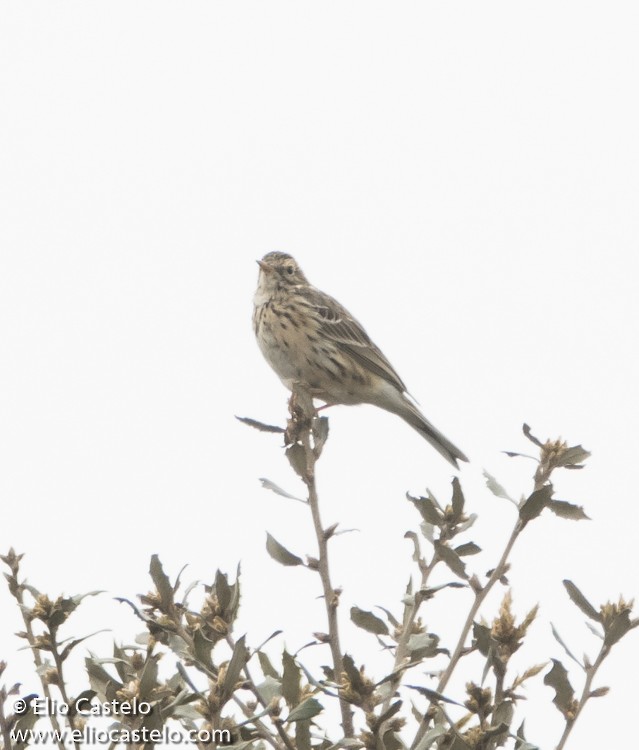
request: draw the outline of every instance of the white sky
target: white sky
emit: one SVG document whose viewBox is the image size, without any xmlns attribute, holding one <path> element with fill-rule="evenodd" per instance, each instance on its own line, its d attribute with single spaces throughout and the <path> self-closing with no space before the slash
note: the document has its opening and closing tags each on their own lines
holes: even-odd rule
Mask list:
<svg viewBox="0 0 639 750">
<path fill-rule="evenodd" d="M 217 566 L 230 572 L 242 561 L 244 594 L 241 624 L 253 646 L 284 623 L 292 651 L 323 625 L 317 578 L 273 563 L 263 549 L 266 529 L 296 553 L 315 552 L 306 510 L 259 488 L 261 475 L 300 492 L 275 437 L 253 432 L 233 419 L 236 414 L 282 423 L 287 393 L 258 353 L 250 323 L 258 257 L 274 248 L 294 254 L 313 283 L 337 297 L 365 324 L 434 423 L 472 458 L 461 474 L 471 510 L 481 513 L 473 539 L 489 552 L 468 562 L 479 573 L 493 566 L 512 522 L 513 510 L 482 487 L 481 468 L 490 470 L 516 495 L 530 490 L 530 465 L 502 457 L 500 450 L 529 450 L 520 428 L 526 420 L 540 437 L 561 436 L 594 452 L 586 472 L 557 476 L 558 496 L 584 505 L 593 520 L 576 524 L 545 515 L 527 531 L 514 554 L 511 581 L 518 614 L 541 602 L 534 640 L 516 664 L 522 668 L 553 656 L 570 663 L 550 634 L 551 619 L 578 655 L 598 646 L 562 589 L 561 578 L 572 578 L 594 603 L 638 592 L 636 470 L 639 187 L 639 6 L 631 2 L 284 3 L 5 2 L 0 9 L 0 494 L 3 504 L 0 546 L 28 553 L 23 565 L 31 583 L 53 595 L 98 589 L 131 597 L 148 589 L 148 557 L 156 551 L 172 575 L 189 562 L 187 577 L 211 579 Z M 333 543 L 334 580 L 343 586 L 344 646 L 381 677 L 385 664 L 373 639 L 348 626 L 347 609 L 381 604 L 399 613 L 412 551 L 402 535 L 419 521 L 403 494 L 431 488 L 443 501 L 449 496 L 450 467 L 401 420 L 369 407 L 331 409 L 331 435 L 318 473 L 324 519 L 361 530 Z M 615 747 L 624 743 L 635 708 L 634 671 L 639 651 L 634 632 L 616 648 L 596 683 L 613 687 L 610 696 L 592 702 L 574 732 L 572 747 Z M 9 677 L 38 692 L 19 639 L 20 620 L 6 591 L 1 595 L 0 656 L 10 661 Z M 125 642 L 138 632 L 138 623 L 107 595 L 87 603 L 72 634 L 110 627 Z M 540 677 L 524 708 L 529 739 L 552 748 L 562 726 Z M 452 649 L 464 595 L 450 593 L 423 616 Z M 90 646 L 107 651 L 112 635 Z"/>
</svg>

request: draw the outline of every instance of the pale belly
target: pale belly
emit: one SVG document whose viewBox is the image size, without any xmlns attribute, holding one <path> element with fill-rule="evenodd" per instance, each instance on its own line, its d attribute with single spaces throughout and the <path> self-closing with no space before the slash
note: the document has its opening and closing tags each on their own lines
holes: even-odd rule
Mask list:
<svg viewBox="0 0 639 750">
<path fill-rule="evenodd" d="M 368 392 L 371 386 L 370 375 L 359 365 L 353 362 L 337 349 L 334 343 L 321 341 L 313 332 L 302 333 L 283 321 L 268 315 L 268 311 L 256 309 L 255 316 L 256 337 L 264 357 L 286 387 L 291 390 L 297 381 L 309 389 L 313 396 L 328 403 L 343 404 L 357 404 L 371 401 L 372 394 Z"/>
</svg>

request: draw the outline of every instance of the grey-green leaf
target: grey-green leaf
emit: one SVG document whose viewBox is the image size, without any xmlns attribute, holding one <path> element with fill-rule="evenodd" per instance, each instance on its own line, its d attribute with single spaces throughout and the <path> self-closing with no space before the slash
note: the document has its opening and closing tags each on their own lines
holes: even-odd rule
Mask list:
<svg viewBox="0 0 639 750">
<path fill-rule="evenodd" d="M 469 542 L 456 546 L 454 550 L 458 556 L 464 556 L 478 554 L 482 550 L 479 546 L 473 542 Z"/>
<path fill-rule="evenodd" d="M 571 709 L 574 697 L 574 691 L 569 681 L 567 671 L 563 665 L 559 660 L 552 659 L 553 666 L 549 672 L 544 676 L 544 684 L 548 685 L 554 689 L 556 694 L 553 701 L 559 710 L 563 713 Z"/>
<path fill-rule="evenodd" d="M 426 732 L 415 747 L 415 750 L 429 750 L 437 739 L 447 732 L 446 726 L 439 724 Z"/>
<path fill-rule="evenodd" d="M 457 521 L 460 519 L 463 512 L 465 500 L 458 477 L 454 477 L 452 481 L 452 486 L 453 490 L 452 495 L 452 505 L 454 520 Z"/>
<path fill-rule="evenodd" d="M 277 433 L 283 433 L 286 431 L 284 429 L 278 426 L 269 425 L 250 418 L 244 417 L 240 417 L 236 416 L 236 419 L 241 422 L 256 429 L 260 431 L 266 432 Z"/>
<path fill-rule="evenodd" d="M 570 650 L 558 633 L 553 624 L 551 624 L 551 629 L 553 635 L 557 641 L 562 647 L 568 656 L 576 662 L 583 670 L 584 666 Z"/>
<path fill-rule="evenodd" d="M 461 578 L 466 579 L 468 578 L 465 569 L 465 565 L 459 556 L 453 549 L 442 543 L 436 542 L 435 547 L 437 553 L 444 563 L 457 575 Z"/>
<path fill-rule="evenodd" d="M 168 576 L 164 573 L 162 565 L 157 554 L 152 555 L 149 571 L 154 584 L 160 597 L 163 609 L 167 610 L 173 605 L 174 599 L 173 600 L 174 593 L 173 588 L 170 583 Z"/>
<path fill-rule="evenodd" d="M 547 503 L 547 507 L 556 515 L 571 520 L 590 520 L 582 506 L 575 505 L 566 501 L 556 500 L 551 500 Z"/>
<path fill-rule="evenodd" d="M 389 631 L 385 622 L 371 612 L 363 610 L 355 606 L 352 606 L 350 612 L 351 620 L 359 627 L 371 633 L 378 635 L 387 635 Z"/>
<path fill-rule="evenodd" d="M 574 466 L 581 465 L 591 454 L 590 452 L 584 449 L 580 444 L 567 449 L 560 455 L 556 461 L 558 466 Z"/>
<path fill-rule="evenodd" d="M 539 515 L 548 503 L 552 496 L 553 489 L 552 485 L 546 485 L 536 490 L 528 497 L 520 508 L 519 513 L 521 521 L 526 523 Z"/>
<path fill-rule="evenodd" d="M 495 496 L 503 498 L 508 500 L 514 503 L 515 501 L 510 496 L 499 482 L 488 472 L 484 469 L 483 474 L 488 488 Z"/>
<path fill-rule="evenodd" d="M 263 488 L 270 490 L 275 493 L 281 496 L 286 498 L 295 500 L 306 504 L 306 501 L 289 493 L 270 480 L 262 477 L 259 481 L 261 482 Z"/>
<path fill-rule="evenodd" d="M 294 722 L 308 720 L 319 714 L 323 709 L 323 705 L 313 697 L 309 697 L 303 701 L 290 712 L 287 718 L 287 722 Z"/>
<path fill-rule="evenodd" d="M 271 677 L 275 679 L 279 679 L 280 677 L 278 673 L 273 666 L 267 654 L 260 650 L 257 653 L 260 664 L 260 666 L 265 677 Z"/>
<path fill-rule="evenodd" d="M 228 664 L 223 686 L 222 691 L 222 702 L 224 703 L 230 699 L 234 692 L 237 681 L 249 658 L 249 653 L 245 643 L 245 636 L 241 636 L 235 644 L 232 656 Z"/>
<path fill-rule="evenodd" d="M 301 686 L 301 671 L 294 658 L 284 649 L 282 657 L 283 670 L 282 687 L 282 694 L 285 699 L 288 706 L 291 707 L 295 706 L 299 703 Z"/>
<path fill-rule="evenodd" d="M 302 444 L 296 443 L 287 448 L 285 452 L 291 466 L 298 475 L 302 478 L 306 477 L 308 471 L 307 467 L 305 450 Z"/>
<path fill-rule="evenodd" d="M 299 557 L 288 550 L 282 545 L 271 535 L 267 532 L 267 538 L 266 547 L 267 551 L 272 558 L 284 566 L 294 566 L 303 565 L 303 560 Z"/>
<path fill-rule="evenodd" d="M 572 581 L 565 579 L 563 583 L 571 600 L 575 603 L 582 612 L 591 619 L 602 623 L 602 617 L 601 615 L 586 598 Z"/>
<path fill-rule="evenodd" d="M 407 494 L 407 498 L 412 502 L 427 523 L 437 526 L 441 525 L 442 521 L 442 516 L 431 499 L 426 497 L 413 497 Z"/>
</svg>

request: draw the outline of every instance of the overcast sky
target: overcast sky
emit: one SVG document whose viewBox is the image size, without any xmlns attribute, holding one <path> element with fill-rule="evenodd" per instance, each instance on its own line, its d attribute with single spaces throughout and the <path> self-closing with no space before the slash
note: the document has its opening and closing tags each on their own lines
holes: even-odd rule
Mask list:
<svg viewBox="0 0 639 750">
<path fill-rule="evenodd" d="M 482 468 L 496 475 L 516 497 L 531 490 L 532 463 L 505 458 L 501 450 L 531 450 L 520 429 L 526 421 L 541 438 L 562 436 L 593 451 L 586 470 L 556 476 L 557 496 L 584 505 L 591 521 L 576 523 L 545 515 L 527 530 L 512 558 L 513 607 L 521 617 L 539 600 L 540 615 L 520 668 L 554 657 L 570 662 L 549 633 L 551 620 L 578 655 L 598 647 L 560 582 L 572 578 L 594 602 L 639 594 L 636 497 L 639 184 L 639 8 L 635 2 L 223 3 L 112 2 L 4 3 L 0 9 L 0 439 L 0 553 L 12 545 L 22 553 L 29 581 L 54 596 L 104 588 L 108 594 L 87 603 L 72 634 L 113 627 L 90 648 L 106 651 L 112 638 L 130 642 L 140 625 L 110 597 L 147 591 L 149 556 L 156 551 L 172 576 L 188 562 L 187 578 L 211 579 L 217 567 L 232 573 L 241 560 L 245 593 L 240 628 L 255 646 L 278 626 L 287 632 L 272 648 L 297 648 L 324 626 L 316 577 L 272 562 L 264 549 L 266 529 L 297 554 L 315 553 L 307 509 L 260 488 L 263 475 L 294 492 L 302 492 L 282 454 L 280 437 L 254 432 L 233 419 L 236 414 L 281 424 L 286 416 L 286 391 L 260 355 L 250 326 L 258 257 L 273 249 L 293 253 L 313 284 L 335 296 L 360 320 L 397 369 L 426 415 L 472 459 L 460 473 L 471 510 L 481 515 L 472 537 L 486 552 L 468 563 L 479 574 L 494 566 L 514 517 L 513 507 L 484 489 Z M 334 580 L 343 587 L 344 647 L 382 676 L 384 662 L 373 639 L 348 625 L 348 608 L 382 605 L 397 612 L 412 565 L 404 532 L 420 521 L 403 495 L 430 487 L 443 501 L 450 495 L 451 467 L 402 420 L 370 407 L 337 407 L 328 411 L 331 433 L 317 477 L 325 522 L 358 529 L 333 544 Z M 575 729 L 572 747 L 620 747 L 635 709 L 636 632 L 615 648 L 598 681 L 613 692 L 591 703 Z M 9 677 L 38 692 L 27 655 L 14 635 L 21 623 L 7 592 L 1 593 L 0 657 L 9 661 Z M 524 707 L 529 739 L 551 748 L 562 730 L 551 692 L 538 678 Z M 452 648 L 467 599 L 457 592 L 423 616 Z M 497 611 L 498 596 L 483 611 L 488 619 Z"/>
</svg>

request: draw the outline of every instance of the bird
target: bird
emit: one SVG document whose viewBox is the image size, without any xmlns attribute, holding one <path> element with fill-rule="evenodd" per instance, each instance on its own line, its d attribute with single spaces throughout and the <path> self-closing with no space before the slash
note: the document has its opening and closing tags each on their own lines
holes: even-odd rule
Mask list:
<svg viewBox="0 0 639 750">
<path fill-rule="evenodd" d="M 258 344 L 264 358 L 290 391 L 297 382 L 307 389 L 312 397 L 331 405 L 371 404 L 397 415 L 412 427 L 455 467 L 459 468 L 458 461 L 469 461 L 465 454 L 428 421 L 408 395 L 405 384 L 382 352 L 373 342 L 361 324 L 336 300 L 311 284 L 294 258 L 285 252 L 268 252 L 258 263 L 259 267 L 258 285 L 254 297 L 253 326 Z"/>
</svg>

